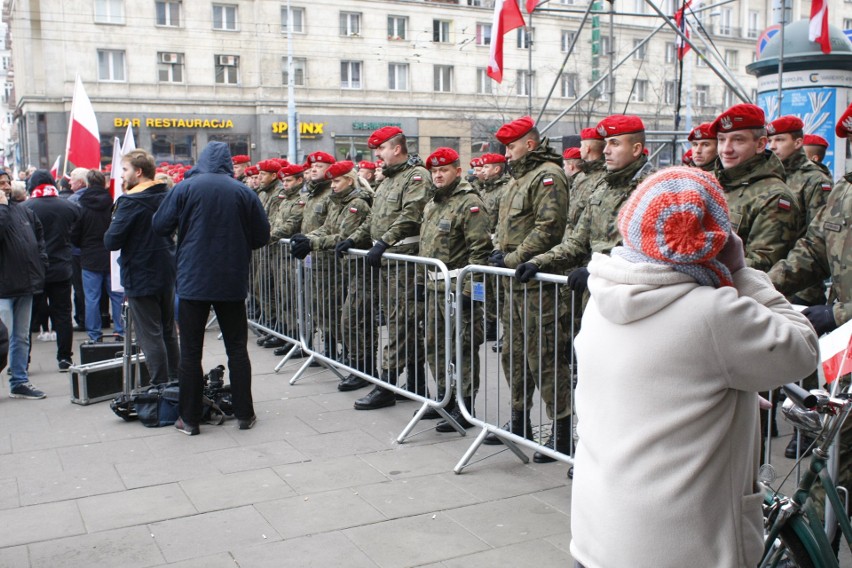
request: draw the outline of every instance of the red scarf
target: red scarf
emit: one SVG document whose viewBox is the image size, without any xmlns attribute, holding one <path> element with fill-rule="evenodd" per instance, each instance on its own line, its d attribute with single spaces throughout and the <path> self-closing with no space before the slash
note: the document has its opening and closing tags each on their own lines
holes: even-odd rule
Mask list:
<svg viewBox="0 0 852 568">
<path fill-rule="evenodd" d="M 55 186 L 51 184 L 42 184 L 33 189 L 31 193 L 31 198 L 52 197 L 58 196 L 58 192 Z"/>
</svg>

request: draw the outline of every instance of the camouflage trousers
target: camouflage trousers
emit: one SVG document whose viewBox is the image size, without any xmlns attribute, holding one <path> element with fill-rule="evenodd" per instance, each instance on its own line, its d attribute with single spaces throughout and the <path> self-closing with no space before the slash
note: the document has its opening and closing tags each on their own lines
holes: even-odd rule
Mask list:
<svg viewBox="0 0 852 568">
<path fill-rule="evenodd" d="M 422 320 L 424 311 L 423 301 L 415 301 L 415 291 L 416 269 L 413 264 L 391 261 L 383 261 L 380 275 L 373 277 L 377 288 L 372 295 L 372 299 L 378 302 L 384 313 L 388 338 L 383 350 L 382 369 L 394 372 L 400 372 L 407 366 L 422 365 L 425 359 L 425 349 L 422 343 L 418 341 L 417 323 Z"/>
<path fill-rule="evenodd" d="M 340 318 L 339 338 L 349 359 L 349 364 L 356 367 L 365 362 L 370 362 L 370 368 L 375 358 L 379 337 L 374 306 L 371 294 L 375 291 L 370 269 L 364 267 L 363 258 L 353 257 L 348 257 L 344 261 L 342 271 L 346 276 L 346 295 L 342 303 Z"/>
<path fill-rule="evenodd" d="M 455 347 L 455 334 L 450 334 L 450 363 L 454 365 L 462 397 L 469 398 L 475 395 L 479 388 L 480 374 L 480 360 L 479 349 L 484 340 L 483 314 L 480 302 L 474 302 L 473 311 L 464 310 L 462 314 L 461 342 L 462 348 L 462 359 L 461 368 L 457 366 Z M 427 359 L 430 369 L 438 384 L 438 393 L 441 397 L 445 390 L 447 370 L 445 358 L 447 354 L 445 342 L 445 315 L 448 309 L 443 293 L 438 294 L 428 289 L 425 299 L 426 309 L 425 330 Z M 455 313 L 451 317 L 450 330 L 455 330 Z"/>
<path fill-rule="evenodd" d="M 256 320 L 262 325 L 281 331 L 278 319 L 278 292 L 280 288 L 280 247 L 276 245 L 267 245 L 254 252 L 255 266 L 253 277 L 253 286 L 252 291 L 254 299 L 253 309 Z M 215 274 L 210 276 L 215 278 Z"/>
<path fill-rule="evenodd" d="M 571 412 L 570 396 L 571 378 L 569 370 L 570 348 L 569 339 L 568 308 L 564 302 L 559 301 L 559 293 L 554 285 L 534 282 L 525 287 L 516 285 L 510 293 L 510 278 L 503 277 L 503 285 L 506 292 L 501 317 L 503 328 L 501 360 L 504 375 L 510 387 L 513 411 L 529 412 L 533 405 L 536 385 L 539 389 L 549 419 L 560 419 L 569 416 Z"/>
<path fill-rule="evenodd" d="M 312 325 L 312 329 L 321 331 L 325 334 L 335 334 L 340 322 L 340 310 L 347 288 L 344 281 L 342 265 L 332 253 L 321 251 L 313 251 L 309 257 L 309 266 L 306 262 L 305 269 L 306 308 Z"/>
</svg>

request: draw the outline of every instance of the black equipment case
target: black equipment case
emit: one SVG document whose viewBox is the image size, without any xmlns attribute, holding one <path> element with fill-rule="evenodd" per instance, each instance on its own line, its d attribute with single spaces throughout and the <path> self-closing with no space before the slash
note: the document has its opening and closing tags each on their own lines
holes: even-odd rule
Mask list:
<svg viewBox="0 0 852 568">
<path fill-rule="evenodd" d="M 71 402 L 82 405 L 113 399 L 123 391 L 123 363 L 124 343 L 107 341 L 102 343 L 81 343 L 80 348 L 79 365 L 75 365 L 70 368 L 71 394 Z M 136 386 L 145 386 L 151 382 L 144 360 L 144 355 L 140 355 L 137 345 L 134 343 L 130 352 L 134 355 L 131 366 L 131 375 L 136 385 L 137 366 L 141 369 L 141 383 Z"/>
</svg>

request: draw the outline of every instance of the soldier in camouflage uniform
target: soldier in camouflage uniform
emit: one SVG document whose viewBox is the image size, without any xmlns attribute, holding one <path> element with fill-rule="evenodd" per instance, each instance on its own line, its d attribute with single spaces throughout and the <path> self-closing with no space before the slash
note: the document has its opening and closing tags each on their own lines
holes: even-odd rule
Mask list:
<svg viewBox="0 0 852 568">
<path fill-rule="evenodd" d="M 378 185 L 375 173 L 376 169 L 376 165 L 374 162 L 366 161 L 360 161 L 358 164 L 358 176 L 365 180 L 373 191 L 374 192 Z"/>
<path fill-rule="evenodd" d="M 720 114 L 712 124 L 717 134 L 719 158 L 716 176 L 725 191 L 728 202 L 732 227 L 744 242 L 747 266 L 766 272 L 779 260 L 784 258 L 794 243 L 800 231 L 800 215 L 798 202 L 784 181 L 784 169 L 779 159 L 770 151 L 766 149 L 767 142 L 764 113 L 759 107 L 749 104 L 738 104 Z"/>
<path fill-rule="evenodd" d="M 691 143 L 691 166 L 713 173 L 717 165 L 718 151 L 718 145 L 712 123 L 702 123 L 691 130 L 687 140 Z"/>
<path fill-rule="evenodd" d="M 558 437 L 559 451 L 563 449 L 563 436 L 570 441 L 570 418 L 571 410 L 566 328 L 560 303 L 556 299 L 556 285 L 536 282 L 527 286 L 514 284 L 509 277 L 502 277 L 501 282 L 505 296 L 501 317 L 504 331 L 501 352 L 501 362 L 504 375 L 510 387 L 512 408 L 511 419 L 503 428 L 517 435 L 532 439 L 530 416 L 534 393 L 537 385 L 548 417 L 554 420 L 550 443 Z M 549 147 L 547 138 L 542 138 L 530 117 L 523 117 L 501 127 L 494 136 L 505 145 L 512 179 L 501 200 L 497 234 L 497 247 L 488 262 L 499 267 L 514 268 L 555 245 L 565 227 L 569 203 L 568 184 L 562 166 L 562 158 Z M 485 443 L 498 444 L 503 443 L 497 435 L 490 434 Z M 546 456 L 536 453 L 537 462 Z"/>
<path fill-rule="evenodd" d="M 253 253 L 257 261 L 255 275 L 255 292 L 259 300 L 261 323 L 278 333 L 284 333 L 283 321 L 279 321 L 279 306 L 278 299 L 276 294 L 280 261 L 278 257 L 280 250 L 276 239 L 271 239 L 269 245 L 261 248 Z M 277 175 L 280 165 L 277 159 L 268 159 L 257 163 L 260 185 L 257 193 L 268 219 L 270 223 L 275 219 L 280 202 L 278 195 L 283 191 L 283 187 Z M 278 348 L 284 346 L 287 342 L 275 335 L 268 335 L 257 340 L 258 345 L 268 348 Z"/>
<path fill-rule="evenodd" d="M 309 254 L 332 250 L 337 242 L 354 231 L 363 223 L 370 213 L 368 199 L 357 182 L 358 178 L 351 161 L 342 161 L 332 165 L 324 172 L 324 178 L 330 181 L 332 191 L 328 200 L 328 213 L 322 226 L 306 234 L 294 234 L 291 240 L 293 255 L 302 260 Z M 327 308 L 327 328 L 331 336 L 340 339 L 350 359 L 350 365 L 369 375 L 373 374 L 373 357 L 374 347 L 365 345 L 367 321 L 363 318 L 350 318 L 350 326 L 341 329 L 341 310 L 350 284 L 346 265 L 332 257 L 327 272 L 329 286 L 325 300 Z M 359 313 L 364 309 L 359 306 L 349 305 Z"/>
<path fill-rule="evenodd" d="M 568 186 L 570 193 L 572 186 L 575 176 L 580 172 L 580 165 L 583 164 L 579 147 L 571 147 L 573 148 L 568 148 L 563 151 L 563 169 L 570 186 Z"/>
<path fill-rule="evenodd" d="M 432 175 L 434 195 L 424 208 L 424 216 L 420 231 L 420 256 L 442 260 L 451 274 L 471 264 L 485 264 L 492 249 L 490 223 L 484 203 L 477 193 L 462 176 L 458 153 L 450 148 L 438 148 L 425 162 Z M 474 400 L 479 387 L 480 364 L 479 347 L 484 339 L 481 323 L 482 306 L 473 300 L 472 284 L 468 279 L 462 297 L 455 303 L 462 312 L 462 366 L 456 370 L 466 408 L 472 413 Z M 417 283 L 425 291 L 424 300 L 426 307 L 426 354 L 432 373 L 437 378 L 439 398 L 445 392 L 446 382 L 445 316 L 447 307 L 444 301 L 444 282 L 438 278 L 427 278 L 433 274 L 428 270 L 426 281 Z M 447 409 L 454 421 L 464 428 L 471 427 L 457 404 L 455 396 L 451 396 Z M 453 424 L 445 420 L 436 425 L 437 432 L 450 432 L 454 430 Z M 450 361 L 455 362 L 455 354 L 450 353 Z M 450 325 L 455 326 L 455 317 Z"/>
<path fill-rule="evenodd" d="M 370 247 L 366 259 L 367 265 L 373 269 L 371 280 L 360 279 L 350 287 L 347 304 L 363 299 L 368 304 L 385 299 L 388 341 L 383 350 L 381 380 L 395 384 L 402 370 L 406 370 L 408 390 L 422 395 L 426 395 L 423 347 L 418 342 L 414 327 L 422 314 L 417 314 L 415 298 L 415 269 L 411 264 L 383 261 L 382 256 L 385 252 L 414 255 L 418 253 L 420 240 L 419 231 L 424 206 L 431 196 L 429 172 L 421 166 L 410 163 L 406 139 L 401 129 L 389 125 L 373 132 L 367 142 L 383 162 L 383 179 L 378 188 L 369 218 L 347 238 L 334 247 L 339 257 L 353 246 Z M 370 410 L 394 405 L 396 398 L 393 392 L 377 386 L 364 397 L 355 401 L 354 408 L 361 410 Z M 352 390 L 364 385 L 344 381 L 337 387 L 341 390 Z M 356 312 L 344 306 L 343 329 L 349 328 L 348 314 Z M 378 337 L 378 330 L 370 329 L 371 337 Z M 371 310 L 367 310 L 367 321 L 372 322 Z M 380 277 L 379 268 L 387 279 L 387 283 Z"/>
<path fill-rule="evenodd" d="M 580 170 L 572 180 L 569 211 L 566 231 L 576 226 L 582 212 L 586 209 L 590 195 L 606 172 L 605 160 L 603 154 L 605 143 L 604 138 L 598 133 L 596 127 L 582 129 L 581 136 L 580 154 L 582 161 L 579 166 Z"/>
<path fill-rule="evenodd" d="M 258 182 L 259 172 L 257 166 L 251 165 L 246 167 L 244 174 L 243 182 L 253 191 L 257 193 L 259 186 L 259 180 Z"/>
<path fill-rule="evenodd" d="M 494 153 L 488 153 L 479 158 L 483 180 L 477 189 L 484 203 L 488 214 L 490 227 L 489 227 L 493 248 L 497 246 L 495 236 L 499 212 L 499 203 L 511 179 L 506 170 L 506 161 L 505 156 Z M 497 309 L 496 280 L 494 276 L 487 276 L 485 279 L 487 288 L 485 309 L 486 313 L 486 340 L 493 341 L 497 339 L 497 322 L 498 318 Z"/>
<path fill-rule="evenodd" d="M 245 170 L 250 166 L 251 160 L 249 156 L 245 155 L 236 155 L 232 157 L 234 173 L 234 178 L 241 182 L 245 182 L 246 175 L 245 174 Z"/>
<path fill-rule="evenodd" d="M 824 173 L 828 178 L 833 180 L 833 176 L 827 166 L 823 163 L 830 143 L 821 136 L 810 134 L 805 134 L 803 138 L 803 147 L 808 158 L 816 164 L 820 171 Z"/>
</svg>

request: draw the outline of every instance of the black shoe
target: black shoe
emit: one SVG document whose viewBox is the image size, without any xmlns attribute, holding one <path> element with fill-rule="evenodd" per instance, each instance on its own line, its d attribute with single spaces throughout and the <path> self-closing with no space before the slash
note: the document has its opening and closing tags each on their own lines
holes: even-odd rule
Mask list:
<svg viewBox="0 0 852 568">
<path fill-rule="evenodd" d="M 570 418 L 564 418 L 559 420 L 554 421 L 551 426 L 551 434 L 548 440 L 543 444 L 545 448 L 553 449 L 562 454 L 569 455 L 571 448 L 571 422 Z M 550 456 L 539 452 L 534 452 L 533 461 L 537 463 L 550 463 L 558 460 Z"/>
<path fill-rule="evenodd" d="M 499 338 L 494 344 L 491 348 L 492 352 L 496 353 L 500 353 L 502 350 L 502 338 Z"/>
<path fill-rule="evenodd" d="M 784 456 L 789 459 L 794 459 L 797 457 L 798 445 L 797 435 L 794 433 L 785 450 Z M 813 451 L 810 447 L 814 440 L 811 436 L 801 435 L 802 447 L 806 448 L 804 455 L 798 457 L 805 457 Z"/>
<path fill-rule="evenodd" d="M 352 374 L 351 374 L 341 380 L 337 387 L 339 391 L 345 392 L 357 390 L 372 384 L 367 380 Z"/>
<path fill-rule="evenodd" d="M 524 437 L 529 440 L 532 440 L 532 427 L 529 418 L 524 419 L 524 413 L 513 411 L 511 420 L 503 425 L 502 429 L 513 433 L 519 436 Z M 503 445 L 502 439 L 494 433 L 489 433 L 484 439 L 483 443 L 487 445 Z"/>
<path fill-rule="evenodd" d="M 257 419 L 256 415 L 252 415 L 249 419 L 238 419 L 238 430 L 248 430 L 253 428 L 256 423 Z"/>
<path fill-rule="evenodd" d="M 74 332 L 84 332 L 86 331 L 86 327 L 83 325 L 81 325 L 77 324 L 79 325 L 74 325 L 72 329 L 73 329 Z"/>
<path fill-rule="evenodd" d="M 177 421 L 175 423 L 175 428 L 180 432 L 187 435 L 192 436 L 200 434 L 200 429 L 198 425 L 192 425 L 185 423 L 182 418 L 178 417 Z"/>
<path fill-rule="evenodd" d="M 370 410 L 393 406 L 397 403 L 392 391 L 377 386 L 365 396 L 355 401 L 354 408 L 358 410 Z"/>
<path fill-rule="evenodd" d="M 495 341 L 498 339 L 497 334 L 497 323 L 486 323 L 486 327 L 485 338 L 486 341 Z"/>
<path fill-rule="evenodd" d="M 256 339 L 256 344 L 260 346 L 262 346 L 266 340 L 267 341 L 271 336 L 270 335 L 263 333 Z"/>
<path fill-rule="evenodd" d="M 281 347 L 275 348 L 273 352 L 274 356 L 283 356 L 287 354 L 292 348 L 290 344 L 288 344 Z"/>
<path fill-rule="evenodd" d="M 427 420 L 434 420 L 443 418 L 441 414 L 437 411 L 435 407 L 430 406 L 420 419 Z"/>
<path fill-rule="evenodd" d="M 281 347 L 287 345 L 286 341 L 276 336 L 271 336 L 265 340 L 261 345 L 262 347 L 267 348 L 276 348 Z"/>
<path fill-rule="evenodd" d="M 455 407 L 449 415 L 464 429 L 472 428 L 472 424 L 467 421 L 462 414 L 460 407 Z M 456 432 L 456 430 L 450 422 L 446 420 L 443 420 L 437 424 L 435 430 L 443 433 L 452 432 Z"/>
<path fill-rule="evenodd" d="M 300 346 L 297 345 L 292 348 L 293 353 L 289 359 L 297 359 L 309 357 L 309 354 L 302 350 Z"/>
<path fill-rule="evenodd" d="M 69 371 L 69 369 L 73 364 L 71 360 L 67 359 L 63 359 L 58 362 L 58 367 L 59 371 L 64 373 Z"/>
</svg>

